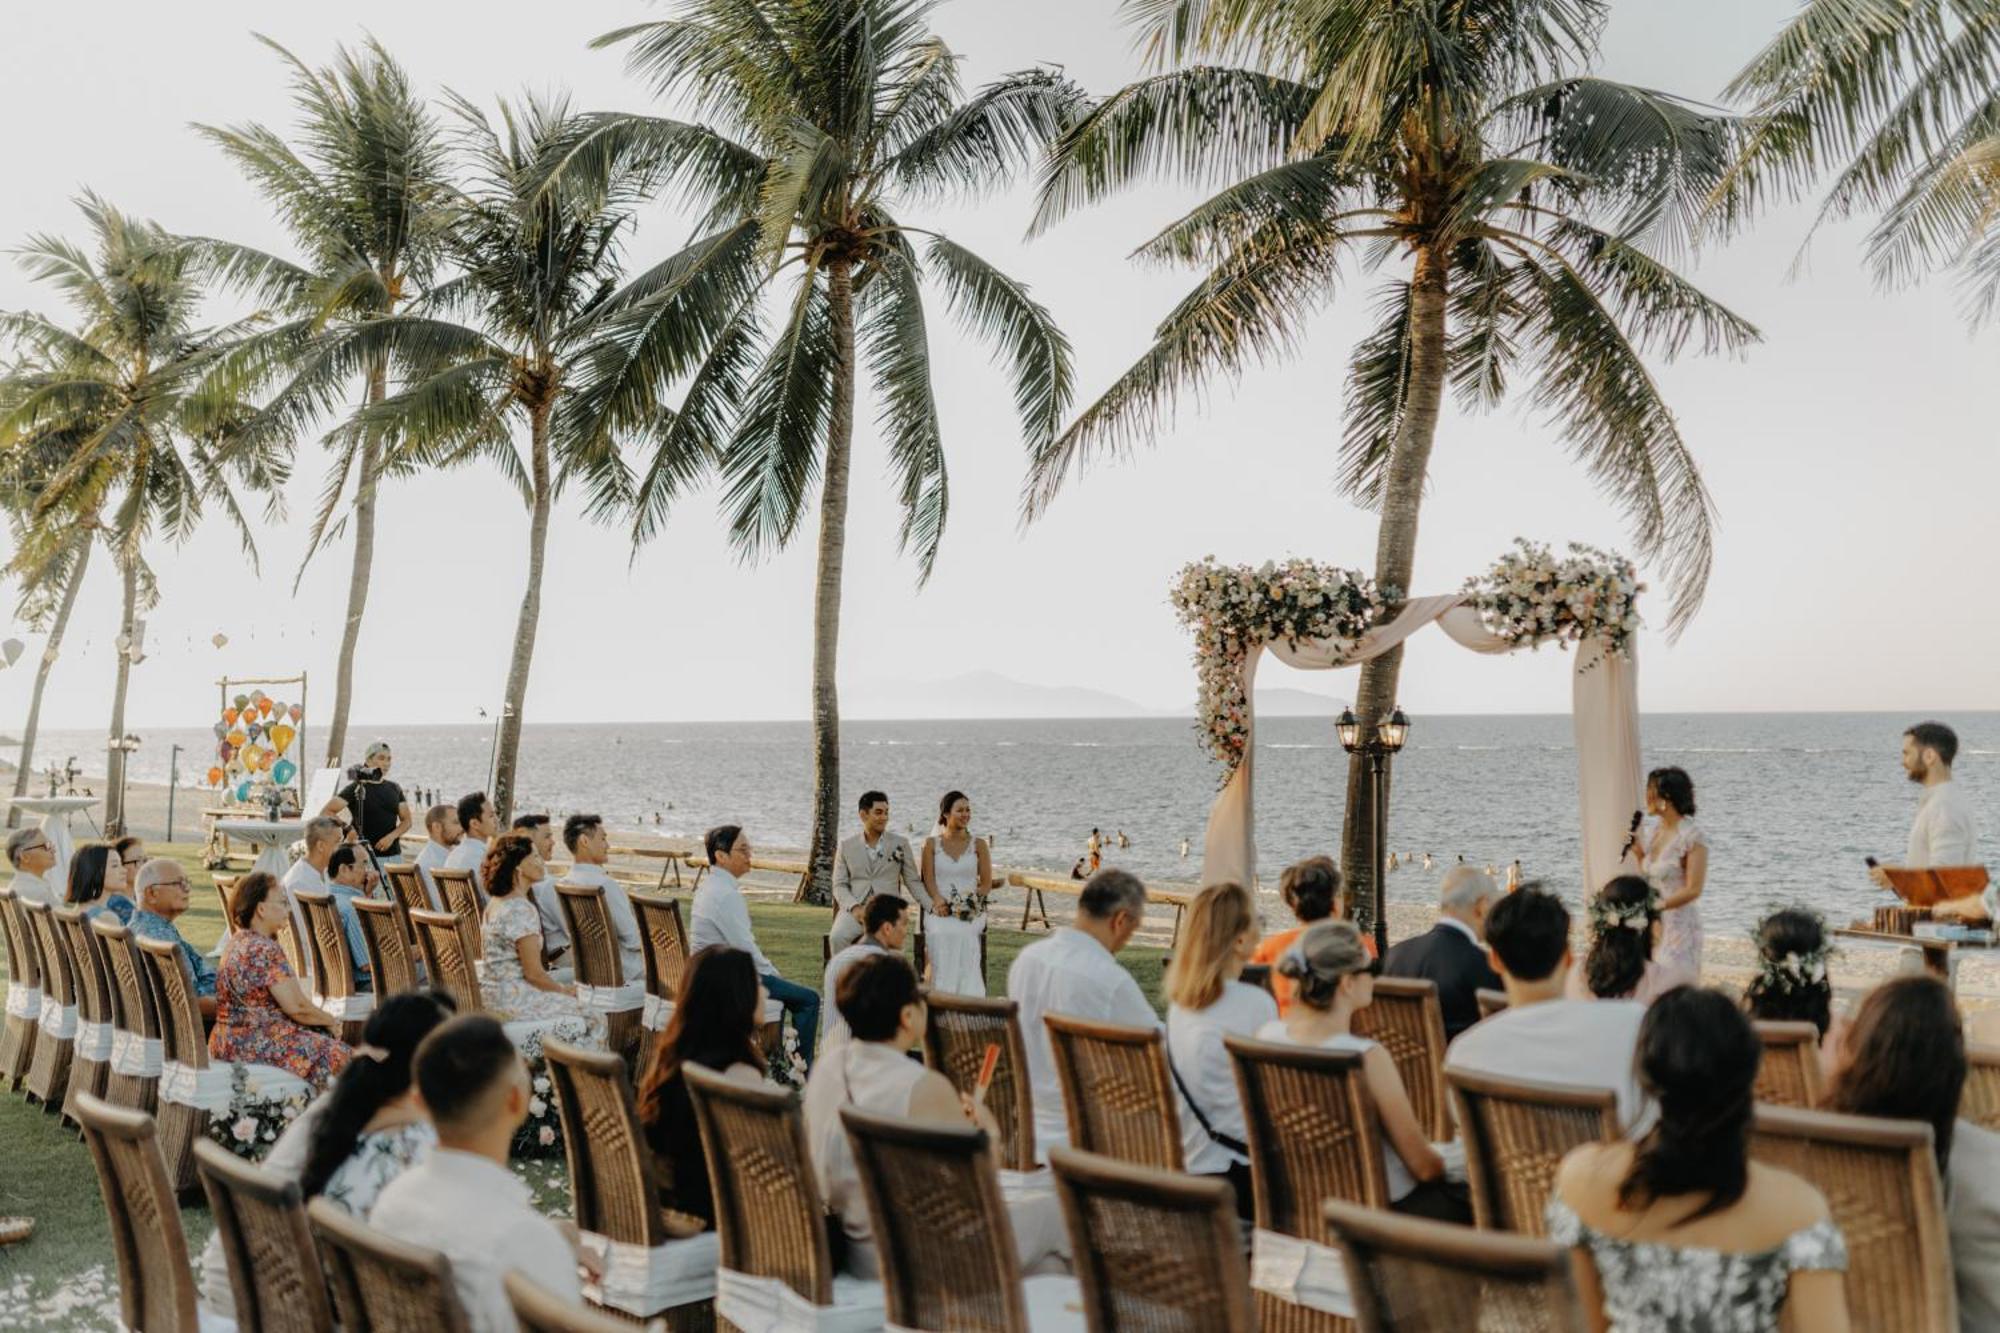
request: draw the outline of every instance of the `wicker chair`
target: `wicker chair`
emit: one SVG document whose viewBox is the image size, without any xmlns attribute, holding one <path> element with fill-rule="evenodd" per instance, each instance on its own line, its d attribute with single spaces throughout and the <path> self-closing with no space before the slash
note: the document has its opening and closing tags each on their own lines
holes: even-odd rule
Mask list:
<svg viewBox="0 0 2000 1333">
<path fill-rule="evenodd" d="M 407 914 L 412 911 L 422 910 L 431 911 L 439 910 L 441 904 L 433 900 L 424 879 L 424 872 L 412 863 L 395 862 L 382 866 L 388 885 L 390 900 L 397 907 L 399 917 L 407 923 Z"/>
<path fill-rule="evenodd" d="M 671 1329 L 706 1328 L 713 1323 L 713 1278 L 718 1250 L 713 1233 L 677 1241 L 662 1216 L 651 1151 L 642 1132 L 624 1062 L 617 1054 L 581 1049 L 547 1038 L 542 1047 L 562 1124 L 576 1226 L 587 1236 L 643 1253 L 648 1274 L 634 1289 L 609 1289 L 595 1283 L 585 1288 L 588 1300 L 623 1316 L 643 1319 L 666 1313 Z M 671 1305 L 649 1298 L 654 1279 L 693 1297 Z"/>
<path fill-rule="evenodd" d="M 466 953 L 464 937 L 456 917 L 447 913 L 411 912 L 410 916 L 426 971 L 433 987 L 451 994 L 462 1012 L 476 1012 L 484 1008 L 474 964 L 477 953 Z"/>
<path fill-rule="evenodd" d="M 647 999 L 642 1018 L 645 1028 L 656 1031 L 664 1028 L 678 994 L 688 955 L 687 937 L 678 902 L 667 896 L 634 892 L 629 895 L 639 926 L 645 966 Z"/>
<path fill-rule="evenodd" d="M 928 1066 L 944 1073 L 961 1093 L 973 1092 L 988 1044 L 999 1046 L 1001 1053 L 995 1067 L 986 1102 L 1000 1129 L 1002 1167 L 1020 1171 L 1036 1170 L 1035 1123 L 1031 1088 L 1016 1001 L 998 997 L 975 997 L 933 991 L 927 995 L 929 1015 L 924 1036 L 924 1058 Z"/>
<path fill-rule="evenodd" d="M 1442 1070 L 1446 1046 L 1445 1031 L 1435 983 L 1429 980 L 1381 976 L 1375 979 L 1373 1002 L 1354 1014 L 1353 1033 L 1378 1041 L 1392 1057 L 1416 1118 L 1433 1140 L 1443 1141 L 1451 1139 L 1453 1130 L 1443 1089 Z"/>
<path fill-rule="evenodd" d="M 1504 1011 L 1509 1007 L 1509 999 L 1504 991 L 1481 988 L 1475 991 L 1475 1000 L 1482 1020 Z"/>
<path fill-rule="evenodd" d="M 216 874 L 211 876 L 211 882 L 217 898 L 223 930 L 224 941 L 236 930 L 232 910 L 232 901 L 235 888 L 241 877 Z"/>
<path fill-rule="evenodd" d="M 74 1102 L 83 1093 L 103 1099 L 108 1079 L 112 1035 L 110 986 L 82 908 L 65 908 L 54 911 L 54 921 L 60 942 L 69 957 L 75 980 L 78 1015 L 78 1030 L 63 1112 L 64 1119 L 77 1123 Z"/>
<path fill-rule="evenodd" d="M 467 959 L 477 959 L 482 956 L 481 927 L 483 916 L 482 896 L 474 881 L 471 869 L 441 869 L 431 871 L 432 879 L 444 904 L 443 910 L 453 917 L 461 934 Z"/>
<path fill-rule="evenodd" d="M 2000 1046 L 1967 1044 L 1969 1067 L 1960 1107 L 1961 1117 L 1990 1130 L 2000 1131 Z"/>
<path fill-rule="evenodd" d="M 336 1316 L 343 1333 L 469 1333 L 469 1321 L 455 1288 L 449 1259 L 437 1251 L 392 1238 L 371 1229 L 325 1199 L 315 1199 L 307 1205 L 307 1216 L 332 1287 Z"/>
<path fill-rule="evenodd" d="M 1491 1233 L 1398 1215 L 1335 1201 L 1325 1204 L 1326 1220 L 1340 1243 L 1361 1333 L 1455 1333 L 1476 1329 L 1483 1333 L 1584 1333 L 1590 1327 L 1579 1295 L 1571 1252 L 1553 1241 Z"/>
<path fill-rule="evenodd" d="M 129 931 L 113 918 L 100 915 L 89 922 L 111 985 L 114 1032 L 111 1070 L 106 1083 L 106 1102 L 152 1115 L 156 1110 L 163 1051 L 158 1012 L 151 985 L 142 973 Z"/>
<path fill-rule="evenodd" d="M 239 1333 L 333 1333 L 334 1324 L 327 1286 L 301 1198 L 299 1182 L 246 1162 L 206 1139 L 194 1145 L 197 1174 L 209 1203 L 228 1271 Z"/>
<path fill-rule="evenodd" d="M 390 996 L 422 988 L 422 982 L 418 975 L 414 944 L 403 909 L 397 903 L 358 898 L 353 903 L 378 996 Z"/>
<path fill-rule="evenodd" d="M 373 993 L 355 987 L 353 951 L 337 906 L 330 892 L 299 889 L 293 896 L 305 915 L 314 986 L 310 1001 L 340 1021 L 339 1037 L 351 1046 L 358 1043 L 376 1001 Z"/>
<path fill-rule="evenodd" d="M 1752 1131 L 1751 1153 L 1754 1160 L 1800 1174 L 1822 1192 L 1847 1243 L 1849 1262 L 1845 1280 L 1851 1328 L 1859 1333 L 1958 1328 L 1954 1279 L 1941 1187 L 1929 1124 L 1779 1107 L 1758 1107 Z"/>
<path fill-rule="evenodd" d="M 1477 1225 L 1482 1229 L 1511 1231 L 1533 1236 L 1546 1235 L 1545 1210 L 1559 1163 L 1571 1149 L 1593 1141 L 1615 1141 L 1619 1136 L 1616 1099 L 1614 1091 L 1526 1082 L 1452 1069 L 1445 1074 L 1466 1154 L 1467 1172 Z"/>
<path fill-rule="evenodd" d="M 1106 1025 L 1053 1014 L 1044 1017 L 1065 1106 L 1070 1143 L 1080 1150 L 1147 1167 L 1179 1172 L 1184 1166 L 1178 1099 L 1167 1062 L 1162 1030 Z"/>
<path fill-rule="evenodd" d="M 633 1333 L 634 1325 L 628 1321 L 605 1315 L 556 1297 L 517 1271 L 509 1271 L 503 1277 L 503 1287 L 522 1333 Z"/>
<path fill-rule="evenodd" d="M 37 961 L 41 982 L 39 1028 L 26 1080 L 27 1093 L 39 1100 L 46 1111 L 61 1109 L 72 1069 L 78 1018 L 73 964 L 57 933 L 51 906 L 40 902 L 19 904 L 29 942 Z"/>
<path fill-rule="evenodd" d="M 624 978 L 618 940 L 605 904 L 605 892 L 601 886 L 559 883 L 554 887 L 571 944 L 570 962 L 574 970 L 578 997 L 588 1011 L 602 1013 L 607 1020 L 607 1049 L 622 1054 L 635 1051 L 644 1030 L 641 1023 L 645 992 L 643 978 Z"/>
<path fill-rule="evenodd" d="M 87 1094 L 78 1099 L 77 1109 L 85 1140 L 95 1163 L 117 1261 L 123 1327 L 150 1333 L 198 1333 L 198 1302 L 175 1192 L 158 1151 L 153 1118 L 141 1112 L 112 1106 Z"/>
<path fill-rule="evenodd" d="M 1053 1148 L 1049 1157 L 1072 1241 L 1087 1327 L 1094 1333 L 1141 1330 L 1147 1333 L 1249 1333 L 1257 1327 L 1232 1190 L 1227 1181 L 1141 1167 L 1072 1148 Z"/>
<path fill-rule="evenodd" d="M 205 1032 L 184 960 L 172 941 L 142 938 L 131 941 L 159 1005 L 163 1068 L 157 1111 L 159 1144 L 169 1180 L 177 1192 L 196 1184 L 194 1146 L 205 1137 L 210 1114 L 202 1096 L 191 1087 L 186 1093 L 174 1093 L 168 1085 L 177 1077 L 198 1085 L 209 1064 Z"/>
<path fill-rule="evenodd" d="M 21 903 L 10 890 L 0 889 L 0 935 L 4 935 L 9 979 L 4 1030 L 0 1030 L 0 1080 L 13 1090 L 21 1088 L 28 1073 L 39 1028 L 41 981 L 38 960 L 29 938 Z"/>
<path fill-rule="evenodd" d="M 1762 1043 L 1762 1054 L 1754 1091 L 1756 1101 L 1771 1105 L 1810 1108 L 1817 1104 L 1820 1094 L 1820 1030 L 1810 1022 L 1757 1021 L 1753 1025 Z"/>
</svg>

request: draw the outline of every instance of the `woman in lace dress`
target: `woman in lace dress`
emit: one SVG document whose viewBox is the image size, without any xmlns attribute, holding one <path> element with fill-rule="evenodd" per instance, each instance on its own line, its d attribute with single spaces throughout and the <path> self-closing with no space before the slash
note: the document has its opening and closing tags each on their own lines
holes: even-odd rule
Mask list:
<svg viewBox="0 0 2000 1333">
<path fill-rule="evenodd" d="M 1551 1237 L 1580 1252 L 1580 1290 L 1594 1327 L 1614 1333 L 1777 1333 L 1780 1328 L 1845 1333 L 1849 1326 L 1843 1281 L 1847 1248 L 1819 1191 L 1797 1175 L 1749 1160 L 1749 1134 L 1761 1044 L 1738 1006 L 1719 992 L 1681 986 L 1654 1002 L 1639 1030 L 1636 1059 L 1642 1090 L 1658 1104 L 1659 1120 L 1641 1141 L 1593 1144 L 1573 1151 L 1559 1168 L 1547 1215 Z"/>
<path fill-rule="evenodd" d="M 481 863 L 481 877 L 489 898 L 481 928 L 483 964 L 479 987 L 486 1009 L 500 1021 L 555 1022 L 546 1032 L 562 1041 L 602 1046 L 606 1037 L 604 1018 L 587 1012 L 576 998 L 573 987 L 556 982 L 546 970 L 540 917 L 529 890 L 548 873 L 528 833 L 511 832 L 494 840 Z"/>
<path fill-rule="evenodd" d="M 978 997 L 986 994 L 980 942 L 986 928 L 986 905 L 991 883 L 990 853 L 986 842 L 969 834 L 973 808 L 964 793 L 952 790 L 941 799 L 938 831 L 925 841 L 921 856 L 921 872 L 932 914 L 924 925 L 932 989 Z"/>
<path fill-rule="evenodd" d="M 1701 973 L 1704 934 L 1698 901 L 1704 892 L 1708 867 L 1708 847 L 1705 834 L 1693 820 L 1696 809 L 1694 787 L 1688 774 L 1677 766 L 1653 770 L 1647 778 L 1646 807 L 1654 822 L 1643 830 L 1637 851 L 1642 872 L 1660 894 L 1665 926 L 1656 960 L 1670 983 L 1698 984 Z"/>
</svg>

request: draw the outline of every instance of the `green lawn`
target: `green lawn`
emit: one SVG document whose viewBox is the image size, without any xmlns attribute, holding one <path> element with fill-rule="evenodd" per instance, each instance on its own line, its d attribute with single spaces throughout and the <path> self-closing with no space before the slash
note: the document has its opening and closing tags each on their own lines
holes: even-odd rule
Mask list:
<svg viewBox="0 0 2000 1333">
<path fill-rule="evenodd" d="M 22 1245 L 0 1249 L 0 1333 L 22 1330 L 110 1330 L 118 1327 L 116 1271 L 101 1199 L 89 1155 L 74 1132 L 17 1093 L 0 1092 L 0 1215 L 25 1214 L 37 1219 L 36 1237 Z M 828 919 L 825 908 L 754 904 L 751 911 L 761 947 L 785 976 L 817 989 L 822 970 L 820 941 Z M 195 887 L 191 911 L 180 921 L 184 934 L 196 947 L 209 948 L 221 933 L 221 910 L 193 843 L 154 848 L 183 862 Z M 567 1210 L 567 1183 L 560 1162 L 520 1164 L 545 1209 L 556 1214 Z M 995 928 L 989 935 L 989 978 L 997 991 L 1013 958 L 1037 934 Z M 1161 950 L 1133 948 L 1120 955 L 1157 1006 L 1162 960 Z M 210 1229 L 208 1209 L 197 1203 L 182 1210 L 191 1254 L 197 1254 Z"/>
</svg>

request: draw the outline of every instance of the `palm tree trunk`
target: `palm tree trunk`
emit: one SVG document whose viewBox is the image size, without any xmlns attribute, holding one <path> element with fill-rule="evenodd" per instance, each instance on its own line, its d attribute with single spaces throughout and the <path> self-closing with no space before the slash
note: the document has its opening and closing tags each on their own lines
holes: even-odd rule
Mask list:
<svg viewBox="0 0 2000 1333">
<path fill-rule="evenodd" d="M 815 607 L 815 638 L 813 668 L 813 745 L 815 773 L 808 880 L 801 889 L 805 901 L 831 905 L 833 861 L 839 839 L 840 765 L 840 732 L 837 684 L 838 647 L 855 394 L 855 372 L 852 275 L 848 262 L 836 260 L 829 267 L 829 299 L 835 357 L 833 392 L 823 484 Z"/>
<path fill-rule="evenodd" d="M 377 468 L 379 464 L 379 446 L 371 431 L 363 435 L 357 490 L 354 503 L 355 539 L 342 641 L 337 662 L 334 698 L 330 721 L 325 763 L 335 767 L 342 760 L 350 714 L 354 668 L 359 636 L 370 586 L 375 533 Z M 378 364 L 369 371 L 365 401 L 371 406 L 381 403 L 386 395 L 386 366 Z"/>
<path fill-rule="evenodd" d="M 85 576 L 94 542 L 92 528 L 84 527 L 80 529 L 81 545 L 39 663 L 23 730 L 18 767 L 13 792 L 14 797 L 26 797 L 33 768 L 34 752 L 37 743 L 40 713 L 47 681 L 50 676 Z M 18 827 L 21 815 L 19 809 L 10 809 L 7 828 Z"/>
<path fill-rule="evenodd" d="M 128 649 L 119 653 L 108 737 L 112 743 L 108 748 L 105 835 L 110 839 L 128 833 L 123 791 L 129 754 L 117 743 L 125 736 L 125 712 L 132 660 L 129 646 L 134 629 L 138 591 L 138 552 L 127 550 L 122 557 L 123 593 L 120 634 L 126 637 Z"/>
<path fill-rule="evenodd" d="M 553 403 L 545 403 L 535 408 L 531 420 L 531 474 L 533 493 L 527 585 L 523 596 L 499 728 L 494 784 L 490 796 L 503 823 L 511 821 L 525 696 L 538 627 L 547 535 L 552 505 L 552 476 L 549 452 L 549 426 Z"/>
<path fill-rule="evenodd" d="M 1423 490 L 1435 437 L 1446 374 L 1447 256 L 1428 249 L 1418 250 L 1412 281 L 1411 367 L 1407 406 L 1388 463 L 1380 510 L 1375 576 L 1378 584 L 1399 589 L 1399 598 L 1409 595 Z M 1370 844 L 1368 760 L 1358 753 L 1350 758 L 1341 855 L 1342 870 L 1363 925 L 1372 929 L 1378 856 Z M 1373 736 L 1377 722 L 1394 708 L 1403 650 L 1400 646 L 1362 665 L 1354 708 L 1366 736 Z M 1385 769 L 1383 799 L 1387 809 L 1389 776 Z"/>
</svg>

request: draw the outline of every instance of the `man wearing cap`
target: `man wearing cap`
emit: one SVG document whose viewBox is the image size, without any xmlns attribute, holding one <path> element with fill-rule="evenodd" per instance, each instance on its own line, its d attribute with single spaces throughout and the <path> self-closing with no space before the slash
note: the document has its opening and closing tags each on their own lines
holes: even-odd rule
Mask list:
<svg viewBox="0 0 2000 1333">
<path fill-rule="evenodd" d="M 399 858 L 401 854 L 400 838 L 412 825 L 412 813 L 401 788 L 387 777 L 394 757 L 387 741 L 377 741 L 369 746 L 363 764 L 346 772 L 348 782 L 328 803 L 321 814 L 334 817 L 346 812 L 364 840 L 380 858 Z"/>
</svg>

